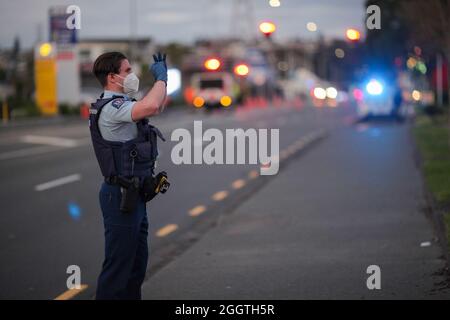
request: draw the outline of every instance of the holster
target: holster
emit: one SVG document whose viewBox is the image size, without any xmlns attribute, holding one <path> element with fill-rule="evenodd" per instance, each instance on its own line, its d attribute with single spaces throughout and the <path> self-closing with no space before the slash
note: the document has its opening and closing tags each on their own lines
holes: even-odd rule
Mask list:
<svg viewBox="0 0 450 320">
<path fill-rule="evenodd" d="M 133 177 L 129 179 L 121 176 L 116 176 L 114 177 L 106 178 L 105 180 L 107 183 L 120 185 L 121 189 L 121 194 L 122 194 L 120 206 L 120 211 L 124 213 L 132 213 L 136 208 L 139 196 L 139 177 Z"/>
</svg>

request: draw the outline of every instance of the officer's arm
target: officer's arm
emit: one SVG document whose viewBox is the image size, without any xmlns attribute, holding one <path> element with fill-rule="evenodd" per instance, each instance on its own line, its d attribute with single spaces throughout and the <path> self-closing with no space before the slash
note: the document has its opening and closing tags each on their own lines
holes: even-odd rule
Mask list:
<svg viewBox="0 0 450 320">
<path fill-rule="evenodd" d="M 159 109 L 159 113 L 162 113 L 164 111 L 166 104 L 165 102 L 167 97 L 167 89 L 164 96 L 163 102 L 160 106 Z M 166 86 L 167 88 L 167 85 Z"/>
<path fill-rule="evenodd" d="M 166 97 L 166 83 L 163 81 L 156 81 L 153 87 L 143 99 L 135 103 L 132 109 L 131 115 L 133 121 L 138 121 L 144 118 L 156 115 L 161 111 Z"/>
</svg>

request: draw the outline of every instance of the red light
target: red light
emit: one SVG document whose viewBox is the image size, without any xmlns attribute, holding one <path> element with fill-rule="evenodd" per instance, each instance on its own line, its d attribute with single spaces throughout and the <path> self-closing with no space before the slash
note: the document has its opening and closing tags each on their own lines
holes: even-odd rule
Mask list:
<svg viewBox="0 0 450 320">
<path fill-rule="evenodd" d="M 363 99 L 363 91 L 359 89 L 355 88 L 353 91 L 353 95 L 355 99 L 355 100 L 360 101 L 364 100 Z"/>
<path fill-rule="evenodd" d="M 218 59 L 214 58 L 212 58 L 205 61 L 204 66 L 207 70 L 211 70 L 214 71 L 219 69 L 221 65 L 221 63 Z"/>
<path fill-rule="evenodd" d="M 249 71 L 249 67 L 245 64 L 237 64 L 234 69 L 234 73 L 239 76 L 244 76 L 248 75 Z"/>
<path fill-rule="evenodd" d="M 270 22 L 262 22 L 259 26 L 259 30 L 266 36 L 270 36 L 276 29 L 276 27 L 274 23 Z"/>
</svg>

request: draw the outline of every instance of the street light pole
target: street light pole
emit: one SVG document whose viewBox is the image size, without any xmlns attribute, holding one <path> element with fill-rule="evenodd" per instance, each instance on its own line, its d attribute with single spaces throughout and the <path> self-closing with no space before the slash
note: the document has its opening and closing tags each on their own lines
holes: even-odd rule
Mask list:
<svg viewBox="0 0 450 320">
<path fill-rule="evenodd" d="M 130 58 L 133 62 L 135 58 L 136 45 L 137 19 L 138 19 L 137 14 L 137 5 L 136 0 L 130 0 L 130 11 L 129 9 L 130 17 L 130 47 L 129 49 L 130 53 Z"/>
<path fill-rule="evenodd" d="M 265 38 L 265 43 L 267 44 L 266 48 L 268 57 L 269 65 L 272 65 L 272 67 L 276 68 L 275 45 L 271 36 L 276 30 L 276 26 L 275 24 L 271 22 L 266 21 L 259 24 L 259 30 L 264 34 Z M 265 84 L 264 82 L 264 87 L 262 88 L 263 92 L 263 97 L 264 95 L 267 99 L 269 96 L 269 89 L 267 81 L 268 80 L 267 78 Z"/>
</svg>

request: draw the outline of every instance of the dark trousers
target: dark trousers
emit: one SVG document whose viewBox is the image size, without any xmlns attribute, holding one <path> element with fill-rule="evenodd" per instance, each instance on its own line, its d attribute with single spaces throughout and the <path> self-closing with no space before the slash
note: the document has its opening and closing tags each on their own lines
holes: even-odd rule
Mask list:
<svg viewBox="0 0 450 320">
<path fill-rule="evenodd" d="M 129 299 L 137 300 L 141 300 L 141 286 L 144 280 L 147 267 L 148 255 L 148 223 L 145 202 L 140 199 L 137 205 L 136 210 L 132 213 L 123 213 L 119 210 L 121 198 L 120 186 L 103 183 L 99 195 L 101 208 L 103 215 L 105 234 L 105 258 L 102 266 L 102 270 L 99 276 L 97 286 L 96 299 L 101 300 Z"/>
</svg>

